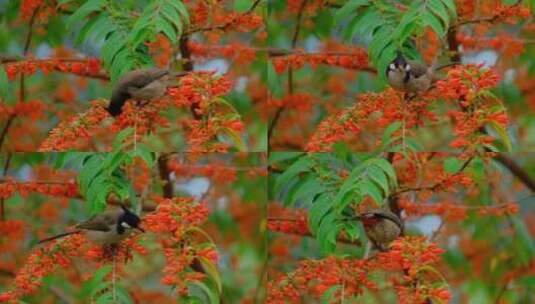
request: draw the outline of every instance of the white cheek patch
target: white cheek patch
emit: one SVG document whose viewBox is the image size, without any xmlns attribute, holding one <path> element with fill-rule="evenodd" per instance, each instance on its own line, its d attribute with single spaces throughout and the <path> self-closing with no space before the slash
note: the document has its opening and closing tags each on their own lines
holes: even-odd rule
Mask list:
<svg viewBox="0 0 535 304">
<path fill-rule="evenodd" d="M 408 64 L 405 68 L 406 71 L 410 71 L 411 70 L 411 66 L 409 65 Z"/>
<path fill-rule="evenodd" d="M 395 68 L 395 66 L 393 63 L 389 65 L 389 69 L 392 70 L 396 69 Z"/>
<path fill-rule="evenodd" d="M 132 228 L 128 223 L 124 222 L 122 222 L 121 225 L 123 228 L 127 228 L 128 229 Z"/>
</svg>

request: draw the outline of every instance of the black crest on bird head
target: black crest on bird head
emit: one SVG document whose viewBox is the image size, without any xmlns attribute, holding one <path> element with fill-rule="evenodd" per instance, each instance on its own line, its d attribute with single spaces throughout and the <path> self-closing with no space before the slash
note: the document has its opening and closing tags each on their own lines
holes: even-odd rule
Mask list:
<svg viewBox="0 0 535 304">
<path fill-rule="evenodd" d="M 144 230 L 143 229 L 139 227 L 141 220 L 137 215 L 125 207 L 126 206 L 121 205 L 121 207 L 123 211 L 123 213 L 119 216 L 117 224 L 117 232 L 120 234 L 124 233 L 126 228 L 134 228 L 144 232 Z"/>
<path fill-rule="evenodd" d="M 406 70 L 408 64 L 405 58 L 402 54 L 401 52 L 397 52 L 397 55 L 395 59 L 387 66 L 386 70 L 386 74 L 388 77 L 388 73 L 392 71 L 401 70 Z"/>
<path fill-rule="evenodd" d="M 393 62 L 396 67 L 399 68 L 399 67 L 404 68 L 407 64 L 407 62 L 405 58 L 402 54 L 401 52 L 398 52 L 396 57 Z"/>
</svg>

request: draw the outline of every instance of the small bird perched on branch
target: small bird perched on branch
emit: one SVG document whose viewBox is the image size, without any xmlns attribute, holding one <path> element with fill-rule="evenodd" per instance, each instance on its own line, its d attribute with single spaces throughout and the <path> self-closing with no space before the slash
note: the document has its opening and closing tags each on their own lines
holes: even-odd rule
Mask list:
<svg viewBox="0 0 535 304">
<path fill-rule="evenodd" d="M 361 221 L 365 229 L 368 238 L 379 250 L 384 251 L 388 250 L 388 245 L 400 235 L 403 230 L 403 225 L 399 217 L 390 211 L 383 209 L 373 209 L 352 217 Z"/>
<path fill-rule="evenodd" d="M 188 72 L 183 72 L 171 73 L 169 70 L 157 68 L 147 68 L 134 70 L 123 75 L 113 89 L 110 103 L 107 109 L 110 114 L 115 117 L 121 114 L 124 103 L 129 99 L 134 99 L 145 103 L 165 95 L 166 90 L 172 81 L 171 76 L 177 77 L 186 75 Z"/>
<path fill-rule="evenodd" d="M 103 245 L 110 245 L 117 244 L 128 236 L 136 229 L 142 232 L 146 232 L 139 226 L 141 220 L 136 214 L 121 205 L 121 207 L 98 214 L 83 222 L 78 224 L 75 226 L 76 230 L 56 235 L 39 241 L 39 244 L 78 233 L 83 233 L 87 239 L 96 244 Z"/>
<path fill-rule="evenodd" d="M 458 62 L 445 64 L 440 66 L 429 66 L 412 60 L 408 60 L 400 53 L 398 53 L 396 58 L 389 65 L 386 70 L 386 74 L 388 82 L 394 89 L 408 93 L 417 93 L 426 91 L 431 88 L 434 81 L 439 80 L 434 73 L 437 71 L 447 67 L 459 64 Z"/>
</svg>

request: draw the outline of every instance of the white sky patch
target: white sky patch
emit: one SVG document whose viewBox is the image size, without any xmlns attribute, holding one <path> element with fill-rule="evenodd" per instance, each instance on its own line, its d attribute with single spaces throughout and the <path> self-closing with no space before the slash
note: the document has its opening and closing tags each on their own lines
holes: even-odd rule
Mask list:
<svg viewBox="0 0 535 304">
<path fill-rule="evenodd" d="M 235 85 L 234 89 L 238 92 L 245 92 L 246 87 L 248 82 L 248 78 L 244 76 L 240 76 L 235 83 Z"/>
<path fill-rule="evenodd" d="M 489 50 L 484 50 L 484 51 L 473 53 L 463 56 L 463 60 L 462 60 L 464 64 L 484 64 L 484 68 L 485 67 L 489 68 L 495 65 L 498 58 L 496 52 Z"/>
<path fill-rule="evenodd" d="M 437 216 L 431 215 L 433 216 L 425 216 L 415 221 L 411 221 L 411 225 L 416 227 L 419 230 L 425 235 L 427 236 L 431 236 L 440 226 L 441 222 L 441 218 Z"/>
<path fill-rule="evenodd" d="M 221 59 L 213 59 L 215 60 L 210 60 L 203 63 L 197 64 L 195 64 L 195 70 L 211 71 L 215 71 L 216 75 L 220 76 L 228 72 L 229 67 L 229 63 L 225 60 Z"/>
<path fill-rule="evenodd" d="M 196 177 L 186 182 L 180 183 L 176 183 L 176 189 L 182 191 L 183 191 L 194 197 L 198 199 L 202 197 L 203 194 L 207 191 L 210 186 L 210 182 L 209 179 L 202 177 Z"/>
</svg>

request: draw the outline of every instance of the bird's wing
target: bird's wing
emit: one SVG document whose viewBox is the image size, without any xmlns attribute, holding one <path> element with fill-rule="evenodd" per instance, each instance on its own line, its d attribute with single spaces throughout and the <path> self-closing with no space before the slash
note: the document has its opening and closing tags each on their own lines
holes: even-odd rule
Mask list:
<svg viewBox="0 0 535 304">
<path fill-rule="evenodd" d="M 150 68 L 148 69 L 140 69 L 132 71 L 126 74 L 121 78 L 120 82 L 116 87 L 126 87 L 126 88 L 130 87 L 141 88 L 162 77 L 168 74 L 168 70 L 156 68 Z"/>
<path fill-rule="evenodd" d="M 402 225 L 402 223 L 398 216 L 397 216 L 393 213 L 390 211 L 383 209 L 373 209 L 363 213 L 362 215 L 370 214 L 374 214 L 375 215 L 383 218 L 388 219 L 394 222 L 399 226 L 401 227 Z"/>
<path fill-rule="evenodd" d="M 98 214 L 83 222 L 77 225 L 76 227 L 82 229 L 107 232 L 111 230 L 116 224 L 119 216 L 120 210 L 115 211 L 109 211 Z"/>
<path fill-rule="evenodd" d="M 428 67 L 425 65 L 418 62 L 412 61 L 408 61 L 409 64 L 411 68 L 410 73 L 416 78 L 418 78 L 428 73 Z"/>
</svg>

